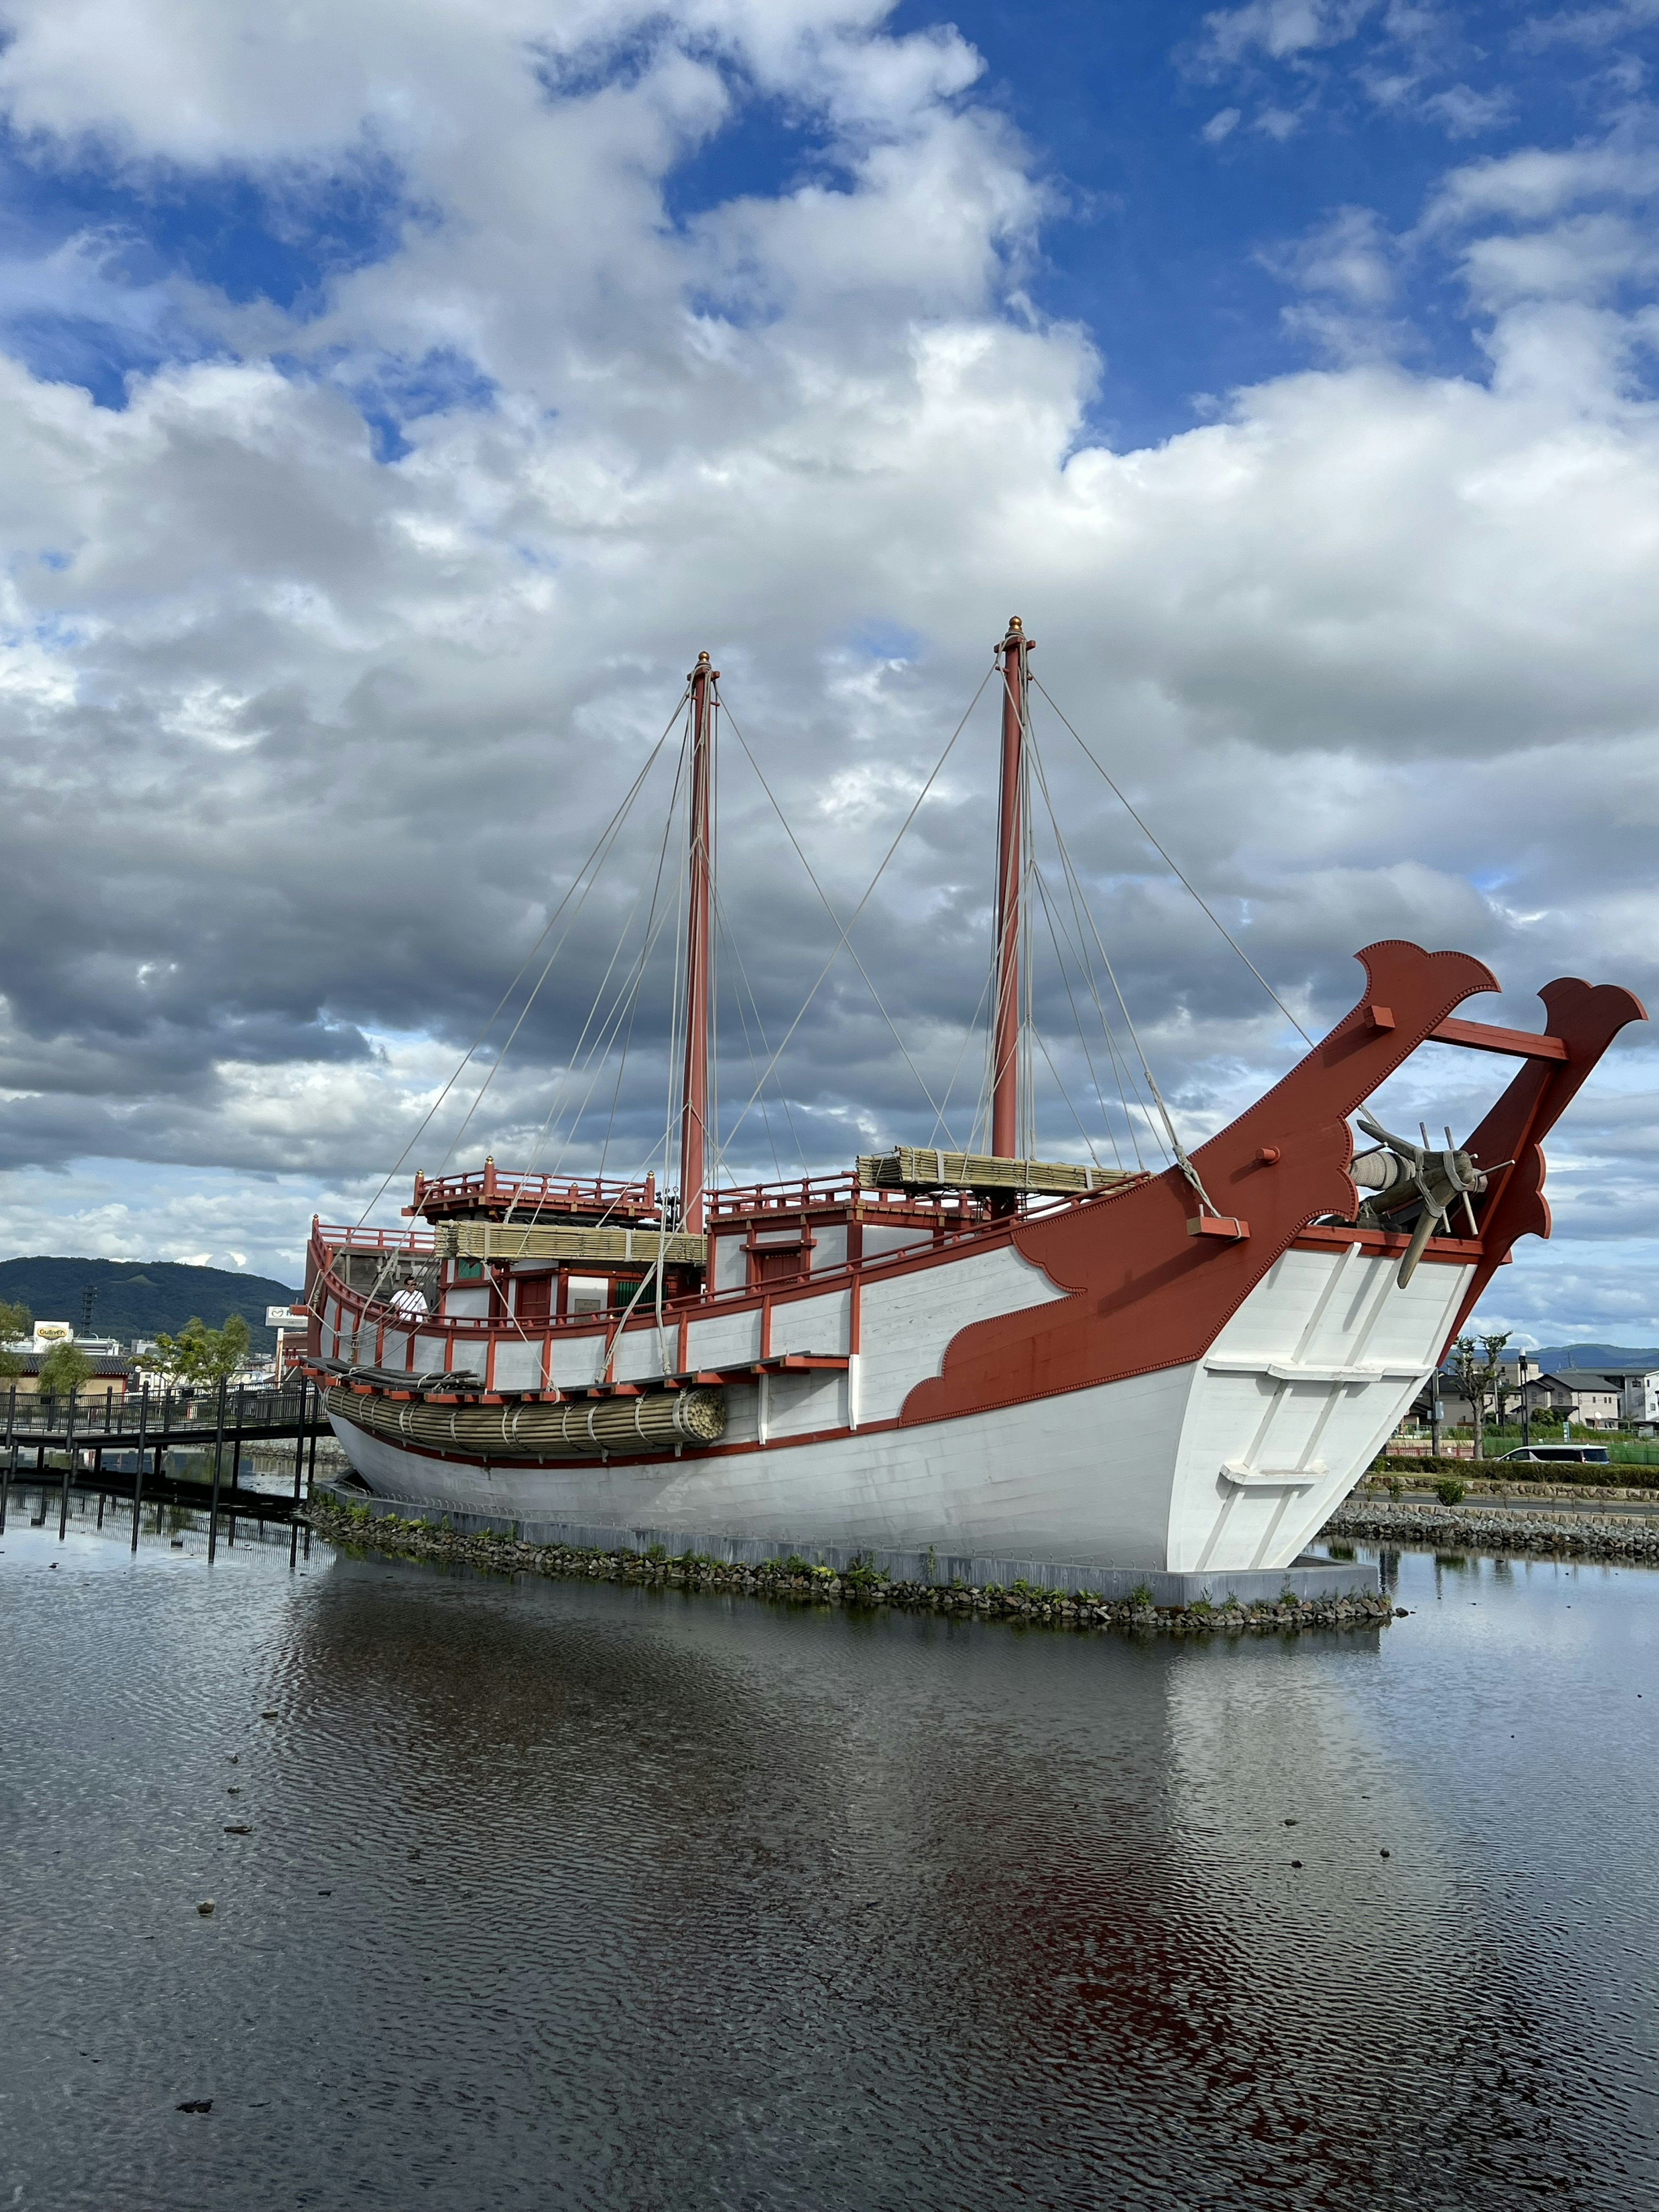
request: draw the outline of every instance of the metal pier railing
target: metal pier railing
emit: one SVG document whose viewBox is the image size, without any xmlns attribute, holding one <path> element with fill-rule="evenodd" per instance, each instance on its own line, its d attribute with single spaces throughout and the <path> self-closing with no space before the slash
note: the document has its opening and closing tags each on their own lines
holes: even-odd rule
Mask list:
<svg viewBox="0 0 1659 2212">
<path fill-rule="evenodd" d="M 207 1394 L 141 1389 L 136 1401 L 116 1402 L 108 1392 L 102 1405 L 48 1400 L 43 1404 L 11 1387 L 6 1397 L 3 1440 L 0 1442 L 0 1534 L 3 1534 L 11 1489 L 23 1478 L 46 1493 L 51 1472 L 47 1460 L 60 1455 L 58 1535 L 65 1535 L 70 1488 L 93 1488 L 125 1498 L 131 1474 L 131 1545 L 136 1552 L 148 1476 L 150 1501 L 204 1506 L 210 1513 L 209 1559 L 215 1556 L 221 1513 L 290 1516 L 314 1470 L 317 1441 L 329 1428 L 317 1391 L 302 1377 L 292 1389 L 230 1390 L 224 1382 Z M 292 1438 L 295 1445 L 292 1496 L 241 1490 L 236 1476 L 249 1443 L 271 1444 Z M 211 1482 L 184 1482 L 165 1472 L 165 1454 L 183 1447 L 212 1450 Z M 105 1465 L 112 1453 L 133 1459 L 131 1468 Z M 231 1494 L 225 1496 L 223 1476 L 227 1447 L 230 1451 Z"/>
</svg>

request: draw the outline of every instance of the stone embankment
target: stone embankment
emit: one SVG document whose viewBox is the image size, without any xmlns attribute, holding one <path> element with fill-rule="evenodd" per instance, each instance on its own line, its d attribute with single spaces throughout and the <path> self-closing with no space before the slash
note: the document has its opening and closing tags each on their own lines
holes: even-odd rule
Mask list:
<svg viewBox="0 0 1659 2212">
<path fill-rule="evenodd" d="M 1659 1517 L 1601 1515 L 1582 1510 L 1556 1514 L 1513 1506 L 1484 1508 L 1466 1504 L 1451 1506 L 1387 1502 L 1372 1494 L 1356 1493 L 1336 1512 L 1322 1533 L 1325 1540 L 1498 1553 L 1525 1552 L 1619 1562 L 1659 1562 Z"/>
<path fill-rule="evenodd" d="M 870 1569 L 837 1573 L 793 1557 L 756 1565 L 719 1562 L 702 1555 L 654 1556 L 630 1552 L 599 1552 L 521 1543 L 505 1534 L 463 1534 L 441 1525 L 339 1505 L 319 1497 L 310 1501 L 301 1517 L 319 1534 L 340 1546 L 369 1547 L 406 1558 L 465 1565 L 495 1571 L 622 1582 L 770 1598 L 785 1601 L 920 1611 L 960 1618 L 993 1618 L 1066 1629 L 1115 1628 L 1177 1634 L 1247 1633 L 1333 1627 L 1374 1627 L 1393 1617 L 1392 1600 L 1382 1595 L 1163 1607 L 1134 1599 L 1112 1602 L 1085 1589 L 1066 1594 L 1019 1584 L 973 1588 L 895 1582 Z"/>
</svg>

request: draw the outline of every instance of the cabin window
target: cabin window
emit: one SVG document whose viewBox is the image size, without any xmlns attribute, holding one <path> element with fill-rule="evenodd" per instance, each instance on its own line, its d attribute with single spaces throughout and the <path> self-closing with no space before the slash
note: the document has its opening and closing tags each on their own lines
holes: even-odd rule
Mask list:
<svg viewBox="0 0 1659 2212">
<path fill-rule="evenodd" d="M 641 1288 L 641 1282 L 636 1279 L 629 1280 L 617 1279 L 611 1285 L 611 1304 L 617 1309 L 626 1309 Z"/>
<path fill-rule="evenodd" d="M 483 1279 L 483 1263 L 480 1260 L 462 1258 L 454 1261 L 454 1279 L 459 1282 L 478 1281 Z"/>
</svg>

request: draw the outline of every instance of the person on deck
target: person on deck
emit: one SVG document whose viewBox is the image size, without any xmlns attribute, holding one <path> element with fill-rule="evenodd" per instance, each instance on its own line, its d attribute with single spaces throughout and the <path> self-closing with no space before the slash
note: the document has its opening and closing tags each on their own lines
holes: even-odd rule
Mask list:
<svg viewBox="0 0 1659 2212">
<path fill-rule="evenodd" d="M 402 1285 L 392 1300 L 392 1310 L 398 1315 L 412 1318 L 425 1318 L 428 1312 L 428 1301 L 420 1288 L 416 1277 L 411 1273 L 405 1276 Z"/>
</svg>

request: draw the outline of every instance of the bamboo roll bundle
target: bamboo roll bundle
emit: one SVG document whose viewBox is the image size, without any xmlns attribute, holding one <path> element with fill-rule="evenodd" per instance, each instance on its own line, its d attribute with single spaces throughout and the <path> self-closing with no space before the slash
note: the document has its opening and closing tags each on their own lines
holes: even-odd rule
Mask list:
<svg viewBox="0 0 1659 2212">
<path fill-rule="evenodd" d="M 434 1249 L 438 1256 L 486 1260 L 534 1259 L 630 1265 L 654 1263 L 659 1255 L 665 1266 L 702 1266 L 706 1263 L 707 1242 L 704 1237 L 648 1229 L 608 1226 L 543 1226 L 474 1221 L 441 1222 L 434 1225 Z"/>
<path fill-rule="evenodd" d="M 394 1441 L 495 1457 L 545 1458 L 669 1449 L 682 1444 L 707 1446 L 718 1441 L 726 1427 L 725 1389 L 706 1386 L 548 1404 L 528 1401 L 497 1406 L 451 1406 L 365 1394 L 337 1386 L 325 1392 L 326 1411 L 374 1435 Z"/>
<path fill-rule="evenodd" d="M 858 1174 L 860 1188 L 931 1189 L 955 1188 L 992 1190 L 1021 1190 L 1040 1194 L 1066 1194 L 1111 1188 L 1140 1178 L 1130 1171 L 1106 1170 L 1083 1164 L 973 1154 L 902 1146 L 888 1154 L 858 1157 Z"/>
</svg>

